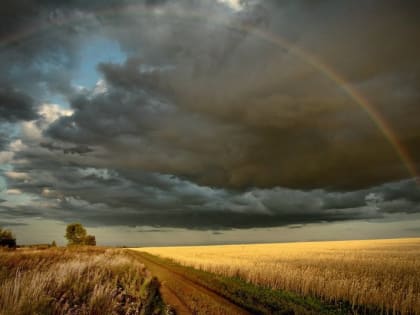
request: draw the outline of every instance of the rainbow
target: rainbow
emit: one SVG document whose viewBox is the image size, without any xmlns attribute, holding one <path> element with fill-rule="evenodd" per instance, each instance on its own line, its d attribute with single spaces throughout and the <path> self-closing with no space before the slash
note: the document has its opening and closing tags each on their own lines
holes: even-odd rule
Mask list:
<svg viewBox="0 0 420 315">
<path fill-rule="evenodd" d="M 234 30 L 244 32 L 255 36 L 283 49 L 287 49 L 292 54 L 318 71 L 330 80 L 337 86 L 366 113 L 390 144 L 407 170 L 409 175 L 420 185 L 420 180 L 416 165 L 408 151 L 400 141 L 391 126 L 381 114 L 369 100 L 352 86 L 344 77 L 313 54 L 303 49 L 285 38 L 253 26 L 241 24 L 229 24 L 224 21 L 199 12 L 187 12 L 178 10 L 174 11 L 156 11 L 155 8 L 139 4 L 132 4 L 134 5 L 118 6 L 99 10 L 95 12 L 97 16 L 103 16 L 121 14 L 139 15 L 150 13 L 150 11 L 170 17 L 204 20 Z M 61 20 L 55 24 L 47 24 L 39 26 L 38 28 L 28 29 L 18 33 L 10 35 L 0 40 L 0 47 L 4 47 L 18 42 L 35 34 L 46 31 L 57 24 L 59 26 L 65 25 L 83 20 L 83 17 L 71 17 Z"/>
<path fill-rule="evenodd" d="M 299 47 L 283 38 L 278 37 L 270 33 L 261 31 L 262 30 L 254 29 L 251 31 L 258 36 L 284 48 L 289 49 L 291 53 L 300 58 L 331 80 L 349 96 L 357 105 L 364 110 L 373 122 L 392 146 L 405 166 L 411 176 L 419 182 L 417 169 L 414 161 L 407 150 L 400 141 L 390 125 L 382 116 L 372 103 L 364 96 L 349 84 L 345 78 L 332 68 L 313 55 L 303 50 Z"/>
</svg>

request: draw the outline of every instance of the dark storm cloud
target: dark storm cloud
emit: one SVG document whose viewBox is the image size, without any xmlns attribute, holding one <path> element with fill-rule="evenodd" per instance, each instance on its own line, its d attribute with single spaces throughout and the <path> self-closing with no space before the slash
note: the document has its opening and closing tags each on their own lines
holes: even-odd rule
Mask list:
<svg viewBox="0 0 420 315">
<path fill-rule="evenodd" d="M 63 153 L 68 154 L 84 154 L 92 152 L 93 150 L 87 146 L 80 145 L 78 146 L 69 147 L 65 147 L 58 145 L 53 144 L 55 143 L 44 142 L 40 142 L 40 146 L 47 149 L 51 151 L 63 151 Z"/>
<path fill-rule="evenodd" d="M 280 4 L 264 3 L 264 24 L 253 16 L 260 16 L 261 7 L 250 6 L 247 12 L 218 14 L 216 18 L 233 27 L 225 28 L 211 22 L 198 24 L 187 16 L 181 23 L 174 23 L 175 8 L 187 8 L 184 1 L 165 6 L 157 15 L 150 11 L 147 18 L 127 19 L 131 24 L 109 30 L 132 55 L 124 64 L 100 64 L 99 68 L 108 84 L 108 93 L 91 97 L 83 96 L 73 100 L 74 116 L 63 118 L 50 129 L 49 135 L 63 141 L 101 146 L 112 153 L 107 159 L 110 168 L 117 161 L 129 168 L 134 167 L 186 177 L 201 184 L 235 188 L 282 186 L 300 188 L 328 187 L 332 189 L 356 189 L 410 176 L 391 144 L 362 109 L 329 79 L 292 53 L 241 30 L 241 25 L 262 27 L 275 34 L 291 39 L 308 51 L 312 51 L 350 78 L 356 88 L 366 94 L 393 128 L 402 142 L 417 162 L 419 139 L 416 117 L 419 107 L 415 105 L 419 98 L 419 81 L 412 76 L 419 69 L 418 48 L 409 38 L 417 38 L 416 13 L 409 4 L 397 6 L 375 1 L 368 5 L 359 5 L 330 2 L 311 3 L 302 1 L 295 4 L 285 1 Z M 353 18 L 367 27 L 370 22 L 374 26 L 369 34 L 353 26 Z M 376 41 L 389 31 L 389 17 L 395 25 L 390 39 Z M 124 37 L 135 29 L 139 30 L 135 39 Z M 304 19 L 297 15 L 308 17 L 312 26 L 309 30 Z M 376 65 L 367 74 L 366 64 Z M 381 13 L 380 17 L 373 17 L 376 7 Z M 195 5 L 199 16 L 203 7 Z M 347 39 L 355 37 L 356 43 Z"/>
<path fill-rule="evenodd" d="M 0 132 L 0 151 L 3 151 L 6 147 L 9 142 L 9 136 L 3 132 Z"/>
<path fill-rule="evenodd" d="M 363 3 L 336 1 L 258 1 L 253 1 L 238 13 L 217 1 L 158 1 L 130 2 L 150 6 L 125 6 L 128 2 L 34 1 L 23 6 L 6 1 L 0 6 L 7 7 L 3 36 L 42 26 L 50 30 L 39 37 L 34 35 L 24 41 L 12 40 L 0 52 L 0 80 L 32 98 L 32 105 L 41 103 L 48 91 L 66 97 L 73 112 L 48 121 L 42 116 L 23 133 L 21 146 L 9 148 L 5 142 L 3 149 L 13 153 L 13 173 L 5 173 L 8 189 L 18 189 L 32 198 L 30 204 L 11 206 L 7 199 L 0 207 L 17 217 L 38 216 L 70 222 L 76 220 L 92 225 L 143 225 L 217 230 L 222 229 L 282 226 L 296 228 L 306 223 L 375 219 L 395 215 L 419 212 L 420 193 L 413 180 L 400 180 L 410 176 L 393 148 L 363 110 L 330 78 L 318 71 L 289 47 L 280 47 L 248 30 L 254 27 L 291 41 L 309 54 L 314 53 L 349 80 L 352 86 L 367 97 L 395 131 L 398 138 L 418 165 L 420 160 L 418 118 L 420 114 L 420 47 L 413 39 L 420 37 L 419 17 L 414 2 L 372 1 Z M 100 63 L 96 68 L 103 79 L 101 89 L 78 89 L 73 86 L 71 69 L 77 64 L 79 49 L 86 39 L 103 36 L 118 41 L 128 58 L 122 64 Z M 16 104 L 8 121 L 29 120 L 36 118 L 24 113 L 24 103 Z"/>
<path fill-rule="evenodd" d="M 81 47 L 93 38 L 100 36 L 100 22 L 92 12 L 117 5 L 124 5 L 123 1 L 54 1 L 44 0 L 12 1 L 7 0 L 0 3 L 0 85 L 2 89 L 0 93 L 0 125 L 5 122 L 34 119 L 41 104 L 48 103 L 57 98 L 65 100 L 78 92 L 72 81 L 73 72 L 79 65 Z M 11 137 L 2 137 L 3 149 L 11 142 Z M 78 150 L 70 150 L 69 154 L 79 152 L 81 147 L 77 145 L 68 145 Z"/>
<path fill-rule="evenodd" d="M 41 159 L 36 168 L 31 165 L 19 165 L 14 170 L 25 177 L 7 173 L 9 187 L 34 195 L 31 205 L 17 206 L 10 213 L 17 218 L 37 216 L 69 222 L 79 220 L 92 226 L 113 225 L 169 227 L 205 230 L 281 226 L 292 225 L 292 228 L 308 223 L 342 221 L 360 219 L 364 220 L 382 218 L 390 214 L 419 213 L 419 204 L 413 201 L 420 197 L 414 181 L 402 181 L 352 192 L 329 192 L 321 189 L 306 191 L 281 188 L 265 189 L 253 189 L 245 191 L 229 190 L 202 186 L 168 175 L 134 171 L 127 172 L 70 165 L 64 159 L 68 156 L 63 153 L 61 160 L 62 165 L 52 167 L 47 154 L 32 152 L 32 160 Z M 407 196 L 404 191 L 414 192 Z"/>
<path fill-rule="evenodd" d="M 12 89 L 0 88 L 0 121 L 15 122 L 21 120 L 34 120 L 38 116 L 34 108 L 33 100 L 28 96 L 22 93 Z"/>
<path fill-rule="evenodd" d="M 101 24 L 94 12 L 118 6 L 122 6 L 127 2 L 114 0 L 96 1 L 72 1 L 38 0 L 16 1 L 4 0 L 0 5 L 0 84 L 21 90 L 32 97 L 37 105 L 50 99 L 52 95 L 60 95 L 65 99 L 77 92 L 72 83 L 72 72 L 78 65 L 80 57 L 80 50 L 83 44 L 101 34 Z"/>
</svg>

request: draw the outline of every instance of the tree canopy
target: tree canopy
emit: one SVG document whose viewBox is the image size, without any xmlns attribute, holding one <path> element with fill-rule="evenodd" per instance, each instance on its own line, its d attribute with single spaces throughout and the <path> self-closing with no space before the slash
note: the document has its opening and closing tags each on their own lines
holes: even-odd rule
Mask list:
<svg viewBox="0 0 420 315">
<path fill-rule="evenodd" d="M 69 246 L 70 245 L 88 245 L 95 246 L 96 244 L 96 240 L 95 236 L 91 235 L 88 235 L 86 230 L 81 223 L 73 223 L 68 225 L 67 225 L 65 237 L 67 238 Z"/>
<path fill-rule="evenodd" d="M 10 240 L 15 238 L 14 237 L 13 233 L 9 230 L 4 229 L 0 228 L 0 239 L 6 239 Z"/>
<path fill-rule="evenodd" d="M 85 245 L 96 246 L 96 240 L 95 236 L 91 235 L 87 235 L 85 239 Z"/>
<path fill-rule="evenodd" d="M 10 230 L 7 230 L 0 228 L 0 247 L 16 248 L 16 240 L 13 234 Z"/>
</svg>

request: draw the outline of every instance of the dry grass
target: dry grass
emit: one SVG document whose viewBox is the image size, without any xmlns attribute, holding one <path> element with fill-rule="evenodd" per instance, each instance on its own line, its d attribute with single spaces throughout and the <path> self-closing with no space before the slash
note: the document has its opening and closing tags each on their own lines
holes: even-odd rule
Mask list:
<svg viewBox="0 0 420 315">
<path fill-rule="evenodd" d="M 4 251 L 0 253 L 0 315 L 23 314 L 136 314 L 157 314 L 164 311 L 158 291 L 159 284 L 156 279 L 147 274 L 144 266 L 126 252 L 121 250 L 87 248 L 75 248 L 71 249 L 21 250 L 10 252 Z"/>
<path fill-rule="evenodd" d="M 297 243 L 242 245 L 176 247 L 142 248 L 138 250 L 173 259 L 179 263 L 226 276 L 238 276 L 254 284 L 292 291 L 305 296 L 315 296 L 330 302 L 348 301 L 354 307 L 366 306 L 382 313 L 420 314 L 420 239 L 408 239 Z"/>
</svg>

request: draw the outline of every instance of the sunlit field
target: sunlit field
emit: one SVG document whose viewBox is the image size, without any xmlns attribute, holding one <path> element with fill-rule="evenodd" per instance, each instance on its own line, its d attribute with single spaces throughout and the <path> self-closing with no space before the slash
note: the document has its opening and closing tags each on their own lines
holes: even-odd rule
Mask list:
<svg viewBox="0 0 420 315">
<path fill-rule="evenodd" d="M 420 314 L 420 238 L 406 239 L 292 243 L 212 246 L 170 247 L 140 248 L 139 250 L 171 259 L 182 264 L 226 276 L 238 276 L 254 284 L 280 289 L 292 291 L 305 296 L 316 296 L 326 301 L 335 303 L 348 302 L 355 307 L 367 307 L 385 313 Z"/>
</svg>

